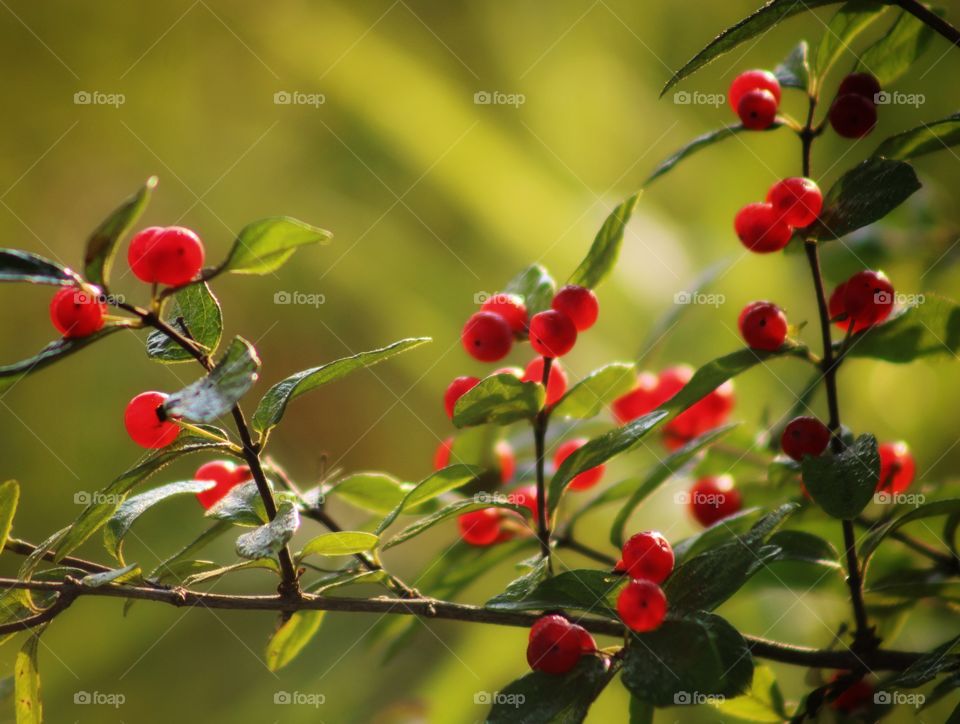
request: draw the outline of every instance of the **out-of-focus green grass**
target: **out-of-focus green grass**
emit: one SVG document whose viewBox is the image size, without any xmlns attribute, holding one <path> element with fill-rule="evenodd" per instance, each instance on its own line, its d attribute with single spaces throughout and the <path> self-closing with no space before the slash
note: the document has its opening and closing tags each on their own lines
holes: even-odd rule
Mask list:
<svg viewBox="0 0 960 724">
<path fill-rule="evenodd" d="M 383 469 L 412 480 L 427 474 L 434 445 L 451 430 L 438 402 L 449 378 L 482 370 L 459 349 L 458 332 L 478 293 L 493 291 L 525 263 L 541 260 L 561 280 L 574 268 L 609 209 L 638 186 L 653 165 L 693 135 L 732 120 L 728 109 L 658 100 L 659 89 L 671 71 L 756 2 L 590 2 L 445 4 L 417 1 L 238 3 L 213 0 L 145 4 L 11 1 L 0 9 L 0 89 L 6 101 L 0 170 L 1 245 L 28 249 L 77 266 L 88 230 L 151 173 L 162 179 L 144 223 L 190 225 L 202 234 L 212 261 L 221 257 L 244 222 L 285 213 L 334 231 L 332 246 L 301 251 L 278 275 L 217 281 L 229 331 L 255 341 L 265 362 L 260 390 L 293 371 L 406 336 L 431 335 L 435 343 L 297 401 L 271 441 L 272 452 L 306 485 L 330 468 Z M 474 693 L 499 689 L 524 671 L 524 631 L 426 622 L 408 648 L 381 667 L 383 642 L 370 646 L 372 617 L 330 616 L 310 649 L 277 676 L 263 666 L 263 647 L 276 622 L 270 615 L 171 609 L 140 603 L 123 619 L 118 602 L 82 599 L 44 635 L 41 656 L 48 721 L 284 721 L 472 722 L 483 718 Z M 774 178 L 799 173 L 799 145 L 783 131 L 731 140 L 698 156 L 652 187 L 642 199 L 614 276 L 601 287 L 602 316 L 566 363 L 575 378 L 606 361 L 635 357 L 654 321 L 704 266 L 728 257 L 733 265 L 715 286 L 727 303 L 695 308 L 665 338 L 659 361 L 700 363 L 738 346 L 734 321 L 743 302 L 776 298 L 795 322 L 814 321 L 810 282 L 801 256 L 745 257 L 730 228 L 737 207 L 761 198 Z M 120 413 L 129 397 L 146 388 L 173 390 L 197 375 L 189 366 L 159 367 L 144 360 L 141 339 L 120 335 L 0 396 L 3 476 L 20 479 L 24 491 L 14 534 L 36 541 L 76 516 L 75 492 L 97 490 L 142 455 L 123 435 Z M 923 363 L 900 368 L 856 362 L 841 376 L 843 417 L 853 428 L 911 441 L 925 483 L 946 485 L 960 460 L 953 423 L 959 390 L 951 366 Z M 946 151 L 918 163 L 927 187 L 904 212 L 883 266 L 903 291 L 954 290 L 957 156 Z M 825 135 L 815 155 L 814 175 L 824 188 L 886 135 L 953 111 L 950 85 L 960 58 L 939 41 L 899 88 L 927 96 L 921 107 L 884 107 L 877 133 L 856 145 Z M 827 593 L 742 595 L 721 611 L 747 631 L 823 646 L 846 613 L 838 584 Z M 802 35 L 815 42 L 824 25 L 809 16 L 794 20 L 713 64 L 683 87 L 720 94 L 739 69 L 774 65 Z M 0 346 L 3 364 L 30 355 L 50 339 L 46 289 L 0 288 Z M 182 499 L 146 516 L 128 544 L 128 558 L 150 567 L 203 527 L 196 503 Z M 750 423 L 785 413 L 807 372 L 790 362 L 738 379 L 738 417 Z M 693 528 L 671 497 L 684 483 L 675 481 L 635 517 L 635 527 L 659 526 L 676 540 Z M 389 556 L 388 562 L 412 579 L 454 540 L 448 525 Z M 928 646 L 946 635 L 937 610 L 924 604 L 909 620 L 896 646 Z M 627 695 L 616 682 L 596 705 L 593 721 L 623 720 Z M 837 282 L 867 254 L 837 246 L 826 255 L 827 275 Z M 476 583 L 463 599 L 481 602 L 512 577 L 505 568 Z M 268 590 L 268 579 L 253 571 L 215 585 L 217 591 Z M 73 704 L 77 691 L 124 694 L 119 710 Z M 323 693 L 321 708 L 274 705 L 276 691 Z M 74 104 L 78 91 L 124 94 L 120 108 Z M 274 105 L 275 92 L 323 93 L 319 107 Z M 323 294 L 320 307 L 274 305 L 277 291 Z M 647 451 L 617 462 L 609 478 L 639 472 L 656 459 Z M 519 107 L 474 104 L 475 92 L 523 93 Z M 584 528 L 589 541 L 603 546 L 608 518 L 600 514 Z M 777 666 L 789 696 L 801 693 L 803 672 Z M 673 710 L 663 720 L 714 721 L 711 711 Z M 145 292 L 127 273 L 115 289 L 139 301 Z M 197 461 L 184 461 L 161 474 L 165 481 L 189 476 Z M 17 643 L 9 642 L 0 655 L 9 670 Z M 227 540 L 210 554 L 233 560 Z M 800 98 L 784 104 L 799 115 Z M 100 556 L 96 540 L 84 552 Z"/>
</svg>

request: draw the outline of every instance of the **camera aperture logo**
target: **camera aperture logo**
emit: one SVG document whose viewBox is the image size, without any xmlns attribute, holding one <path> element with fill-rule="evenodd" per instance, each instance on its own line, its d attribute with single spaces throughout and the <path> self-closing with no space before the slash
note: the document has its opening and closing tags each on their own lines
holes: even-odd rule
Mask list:
<svg viewBox="0 0 960 724">
<path fill-rule="evenodd" d="M 79 105 L 112 106 L 110 107 L 118 108 L 126 103 L 126 98 L 124 94 L 120 93 L 111 93 L 99 91 L 76 91 L 73 96 L 73 104 Z"/>
<path fill-rule="evenodd" d="M 309 107 L 317 108 L 326 103 L 326 98 L 324 94 L 320 93 L 297 91 L 278 91 L 273 94 L 273 105 L 311 106 Z"/>
<path fill-rule="evenodd" d="M 75 705 L 111 706 L 111 707 L 118 708 L 124 704 L 126 700 L 125 695 L 120 693 L 110 693 L 95 691 L 91 692 L 85 691 L 78 691 L 74 693 L 73 701 Z"/>
<path fill-rule="evenodd" d="M 325 703 L 326 699 L 325 694 L 295 691 L 291 692 L 285 691 L 278 691 L 274 693 L 273 702 L 276 705 L 287 705 L 310 706 L 318 708 Z"/>
<path fill-rule="evenodd" d="M 500 91 L 477 91 L 474 95 L 474 104 L 479 105 L 505 105 L 517 108 L 526 103 L 526 98 L 524 94 L 518 93 L 507 93 Z"/>
</svg>

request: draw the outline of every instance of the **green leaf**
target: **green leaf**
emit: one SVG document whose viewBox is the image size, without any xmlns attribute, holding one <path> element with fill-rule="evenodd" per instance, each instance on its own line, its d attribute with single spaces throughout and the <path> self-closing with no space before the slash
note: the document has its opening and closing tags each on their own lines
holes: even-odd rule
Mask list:
<svg viewBox="0 0 960 724">
<path fill-rule="evenodd" d="M 0 249 L 0 282 L 23 282 L 63 286 L 70 286 L 78 284 L 82 281 L 75 272 L 55 262 L 33 253 L 14 249 Z"/>
<path fill-rule="evenodd" d="M 885 139 L 873 153 L 873 157 L 884 157 L 890 159 L 907 160 L 945 149 L 960 144 L 960 113 L 955 113 L 943 119 L 921 125 Z"/>
<path fill-rule="evenodd" d="M 682 563 L 696 555 L 721 545 L 749 532 L 755 523 L 763 517 L 764 513 L 760 508 L 749 508 L 741 511 L 717 522 L 700 532 L 679 541 L 673 545 L 676 569 Z"/>
<path fill-rule="evenodd" d="M 381 569 L 373 570 L 345 571 L 322 578 L 305 587 L 306 592 L 321 594 L 325 594 L 329 591 L 339 588 L 354 585 L 385 584 L 389 575 Z"/>
<path fill-rule="evenodd" d="M 934 35 L 934 31 L 922 21 L 903 10 L 896 21 L 885 36 L 869 47 L 860 55 L 858 70 L 872 73 L 885 89 L 908 71 L 915 61 L 923 54 Z M 932 10 L 939 15 L 944 14 L 940 8 Z"/>
<path fill-rule="evenodd" d="M 601 226 L 586 256 L 571 276 L 569 283 L 592 289 L 598 285 L 613 269 L 616 264 L 626 227 L 637 205 L 642 191 L 640 191 L 627 198 L 612 211 Z"/>
<path fill-rule="evenodd" d="M 654 724 L 654 719 L 655 707 L 635 695 L 631 695 L 629 706 L 629 724 Z"/>
<path fill-rule="evenodd" d="M 920 358 L 939 355 L 955 357 L 960 349 L 960 306 L 948 299 L 932 294 L 917 295 L 922 302 L 906 309 L 881 324 L 866 331 L 851 344 L 846 356 L 878 359 L 893 363 L 908 363 Z"/>
<path fill-rule="evenodd" d="M 214 487 L 215 483 L 208 481 L 194 481 L 190 481 L 170 483 L 133 497 L 126 499 L 117 509 L 104 528 L 104 543 L 109 553 L 122 563 L 123 559 L 121 550 L 123 539 L 136 520 L 151 507 L 174 496 L 190 493 L 196 494 Z"/>
<path fill-rule="evenodd" d="M 635 365 L 626 363 L 612 363 L 596 370 L 573 386 L 557 403 L 554 409 L 554 414 L 561 417 L 577 419 L 588 419 L 597 415 L 611 402 L 632 389 L 636 379 Z"/>
<path fill-rule="evenodd" d="M 880 462 L 876 438 L 872 435 L 861 435 L 854 443 L 837 455 L 828 451 L 817 457 L 806 456 L 801 463 L 803 482 L 809 494 L 820 507 L 831 517 L 849 520 L 855 518 L 872 499 L 879 480 Z"/>
<path fill-rule="evenodd" d="M 273 558 L 258 558 L 260 559 L 247 560 L 227 566 L 218 567 L 214 565 L 210 567 L 206 567 L 190 575 L 183 582 L 183 586 L 188 587 L 219 578 L 226 574 L 243 570 L 260 569 L 271 571 L 279 575 L 280 571 L 278 563 Z"/>
<path fill-rule="evenodd" d="M 837 11 L 830 21 L 817 49 L 814 66 L 817 77 L 822 79 L 845 51 L 850 51 L 850 45 L 871 23 L 880 18 L 889 5 L 873 0 L 849 0 Z"/>
<path fill-rule="evenodd" d="M 487 602 L 486 607 L 493 609 L 514 611 L 568 609 L 587 611 L 611 618 L 616 618 L 616 599 L 619 592 L 627 582 L 627 578 L 621 575 L 593 569 L 583 569 L 562 572 L 539 583 L 528 593 L 521 598 L 499 596 Z"/>
<path fill-rule="evenodd" d="M 460 487 L 478 478 L 484 471 L 480 468 L 468 465 L 455 464 L 434 472 L 411 488 L 400 502 L 377 527 L 377 533 L 381 532 L 391 525 L 401 513 L 411 510 L 445 493 Z"/>
<path fill-rule="evenodd" d="M 98 588 L 110 584 L 119 584 L 137 578 L 141 577 L 141 571 L 138 564 L 131 564 L 122 568 L 93 574 L 88 574 L 81 579 L 81 584 L 88 588 Z"/>
<path fill-rule="evenodd" d="M 319 630 L 324 617 L 324 611 L 298 611 L 277 630 L 272 637 L 267 647 L 266 654 L 266 662 L 269 670 L 275 672 L 289 664 L 313 638 Z"/>
<path fill-rule="evenodd" d="M 824 209 L 818 221 L 803 234 L 808 238 L 822 240 L 837 239 L 883 218 L 922 187 L 912 166 L 902 161 L 873 157 L 865 160 L 846 173 L 831 187 L 824 200 Z"/>
<path fill-rule="evenodd" d="M 505 286 L 504 293 L 520 295 L 524 300 L 529 316 L 549 308 L 556 289 L 556 284 L 545 268 L 537 263 L 524 269 Z"/>
<path fill-rule="evenodd" d="M 673 75 L 661 92 L 661 97 L 678 82 L 742 43 L 761 35 L 784 20 L 799 13 L 828 5 L 835 4 L 838 0 L 806 0 L 802 3 L 795 0 L 770 0 L 754 13 L 724 31 Z"/>
<path fill-rule="evenodd" d="M 331 233 L 288 217 L 273 217 L 263 219 L 248 225 L 242 229 L 220 271 L 225 271 L 244 274 L 265 274 L 275 272 L 291 257 L 298 247 L 315 243 L 327 243 L 332 237 Z"/>
<path fill-rule="evenodd" d="M 189 543 L 174 554 L 161 562 L 146 578 L 159 583 L 170 581 L 182 582 L 183 574 L 189 575 L 202 569 L 208 570 L 217 566 L 208 562 L 191 560 L 200 551 L 221 535 L 233 527 L 225 521 L 217 521 Z"/>
<path fill-rule="evenodd" d="M 547 559 L 542 557 L 537 559 L 531 569 L 523 575 L 509 583 L 503 592 L 486 601 L 485 607 L 494 609 L 504 604 L 508 609 L 510 603 L 522 600 L 532 595 L 535 589 L 549 577 L 549 563 Z"/>
<path fill-rule="evenodd" d="M 410 539 L 420 534 L 431 527 L 451 517 L 484 508 L 499 508 L 517 513 L 523 516 L 529 516 L 530 512 L 526 507 L 499 501 L 495 499 L 480 501 L 472 499 L 463 499 L 450 504 L 432 514 L 417 521 L 404 529 L 381 546 L 383 550 L 393 547 Z"/>
<path fill-rule="evenodd" d="M 736 629 L 721 617 L 707 613 L 701 613 L 683 619 L 667 620 L 657 629 L 651 632 L 633 635 L 626 649 L 622 680 L 628 690 L 659 707 L 687 703 L 698 703 L 702 697 L 733 697 L 749 689 L 753 675 L 753 661 L 746 642 Z"/>
<path fill-rule="evenodd" d="M 290 401 L 325 384 L 339 379 L 356 370 L 373 366 L 394 356 L 429 342 L 431 338 L 409 338 L 392 343 L 386 347 L 364 352 L 297 373 L 272 386 L 260 401 L 253 417 L 252 424 L 253 428 L 261 433 L 279 423 Z"/>
<path fill-rule="evenodd" d="M 833 569 L 841 569 L 838 552 L 831 543 L 820 537 L 809 532 L 797 530 L 782 530 L 774 533 L 767 541 L 769 545 L 780 549 L 771 562 L 784 561 L 791 561 L 807 563 Z"/>
<path fill-rule="evenodd" d="M 114 325 L 105 327 L 98 331 L 85 337 L 77 338 L 62 338 L 50 343 L 34 356 L 19 362 L 4 366 L 0 366 L 0 393 L 9 389 L 25 376 L 36 372 L 78 351 L 99 340 L 125 327 Z"/>
<path fill-rule="evenodd" d="M 261 362 L 253 345 L 240 337 L 235 337 L 224 355 L 207 375 L 168 397 L 163 405 L 164 412 L 170 417 L 181 418 L 198 422 L 213 422 L 231 410 L 256 381 Z"/>
<path fill-rule="evenodd" d="M 402 483 L 388 474 L 376 472 L 358 472 L 338 481 L 328 492 L 341 498 L 352 505 L 375 513 L 388 514 L 401 504 L 409 489 Z"/>
<path fill-rule="evenodd" d="M 11 530 L 19 499 L 19 485 L 16 480 L 8 480 L 0 484 L 0 552 L 2 552 L 5 546 Z"/>
<path fill-rule="evenodd" d="M 293 536 L 300 524 L 300 516 L 297 508 L 291 501 L 281 501 L 278 506 L 276 517 L 268 523 L 238 537 L 236 543 L 235 548 L 237 555 L 243 558 L 254 559 L 270 557 L 280 551 Z"/>
<path fill-rule="evenodd" d="M 242 526 L 259 527 L 268 521 L 262 497 L 259 492 L 259 488 L 255 481 L 249 481 L 231 488 L 225 496 L 218 501 L 204 514 L 208 517 Z"/>
<path fill-rule="evenodd" d="M 749 690 L 742 695 L 731 699 L 720 699 L 709 702 L 723 715 L 752 722 L 762 722 L 777 724 L 789 718 L 785 710 L 783 695 L 776 680 L 774 672 L 766 666 L 755 666 L 753 679 Z"/>
<path fill-rule="evenodd" d="M 565 488 L 573 478 L 580 473 L 595 467 L 638 445 L 645 435 L 667 416 L 665 411 L 654 411 L 623 426 L 616 428 L 590 440 L 565 459 L 559 467 L 551 480 L 547 496 L 547 506 L 550 516 L 555 512 Z"/>
<path fill-rule="evenodd" d="M 379 541 L 379 537 L 372 533 L 361 531 L 337 531 L 319 535 L 308 541 L 297 556 L 298 561 L 310 555 L 331 556 L 344 556 L 367 552 L 375 549 Z"/>
<path fill-rule="evenodd" d="M 554 675 L 534 671 L 513 682 L 497 693 L 497 698 L 485 720 L 486 724 L 515 724 L 519 722 L 534 724 L 574 724 L 584 720 L 592 703 L 600 694 L 612 678 L 616 671 L 604 657 L 584 656 L 572 670 L 562 675 Z"/>
<path fill-rule="evenodd" d="M 184 326 L 191 337 L 203 346 L 209 354 L 214 353 L 221 339 L 223 322 L 221 309 L 218 301 L 206 283 L 197 283 L 185 287 L 176 292 L 172 298 L 173 308 L 167 316 L 170 325 L 182 332 Z M 155 330 L 149 334 L 146 347 L 148 356 L 161 362 L 171 362 L 194 361 L 192 355 L 162 332 Z"/>
<path fill-rule="evenodd" d="M 157 186 L 157 178 L 152 175 L 135 194 L 126 200 L 106 218 L 88 238 L 84 256 L 84 272 L 88 281 L 105 288 L 107 284 L 118 245 L 122 238 L 136 222 L 148 202 L 152 191 Z"/>
<path fill-rule="evenodd" d="M 960 663 L 957 656 L 950 655 L 960 643 L 960 637 L 956 637 L 949 640 L 922 656 L 903 671 L 888 681 L 884 682 L 883 689 L 895 687 L 902 688 L 917 688 L 936 678 L 942 671 L 953 669 Z"/>
<path fill-rule="evenodd" d="M 922 519 L 943 515 L 950 515 L 960 512 L 960 499 L 949 499 L 936 501 L 919 506 L 899 516 L 866 534 L 860 547 L 860 558 L 865 572 L 867 564 L 881 543 L 890 533 L 911 522 Z"/>
<path fill-rule="evenodd" d="M 784 61 L 774 68 L 774 74 L 782 87 L 793 88 L 801 90 L 808 90 L 810 81 L 809 47 L 806 41 L 802 40 L 794 48 Z"/>
<path fill-rule="evenodd" d="M 16 724 L 41 724 L 43 719 L 42 712 L 42 702 L 40 696 L 40 678 L 38 668 L 38 656 L 39 632 L 34 632 L 26 641 L 16 656 L 14 673 L 16 706 L 15 705 Z"/>
<path fill-rule="evenodd" d="M 486 377 L 460 397 L 455 404 L 453 422 L 459 428 L 486 424 L 505 425 L 521 420 L 534 418 L 543 406 L 545 399 L 545 390 L 541 384 L 534 382 L 523 382 L 509 372 Z"/>
</svg>

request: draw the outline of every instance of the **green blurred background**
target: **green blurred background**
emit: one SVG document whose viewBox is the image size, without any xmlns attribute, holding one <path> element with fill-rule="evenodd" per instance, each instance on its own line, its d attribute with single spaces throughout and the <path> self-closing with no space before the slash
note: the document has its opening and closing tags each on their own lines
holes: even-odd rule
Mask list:
<svg viewBox="0 0 960 724">
<path fill-rule="evenodd" d="M 483 372 L 459 347 L 459 331 L 478 293 L 495 291 L 522 266 L 539 259 L 561 280 L 575 267 L 610 208 L 638 187 L 654 164 L 692 136 L 733 120 L 727 106 L 681 104 L 657 93 L 669 74 L 719 31 L 756 7 L 757 1 L 428 3 L 422 0 L 272 3 L 180 0 L 154 3 L 7 0 L 0 9 L 0 90 L 6 100 L 0 158 L 0 227 L 4 246 L 24 248 L 78 266 L 86 233 L 151 173 L 162 179 L 143 223 L 188 225 L 198 230 L 215 262 L 245 222 L 286 213 L 335 232 L 330 247 L 304 250 L 275 276 L 222 279 L 214 285 L 226 311 L 227 330 L 255 341 L 265 362 L 259 391 L 291 372 L 407 336 L 430 335 L 434 343 L 326 389 L 292 406 L 270 449 L 305 486 L 329 469 L 382 469 L 414 481 L 428 473 L 436 442 L 451 431 L 439 400 L 452 376 Z M 497 690 L 525 671 L 523 630 L 424 622 L 404 649 L 381 665 L 386 641 L 370 633 L 374 617 L 330 615 L 310 649 L 279 675 L 267 672 L 262 653 L 275 617 L 137 604 L 124 619 L 119 601 L 82 600 L 44 635 L 40 656 L 48 721 L 474 722 L 485 715 L 474 694 Z M 732 264 L 713 288 L 727 303 L 694 307 L 665 337 L 654 364 L 701 363 L 737 347 L 736 312 L 750 299 L 773 298 L 796 323 L 816 320 L 803 256 L 745 256 L 731 229 L 737 208 L 762 197 L 775 178 L 799 173 L 799 143 L 785 131 L 733 139 L 696 157 L 650 188 L 631 224 L 616 273 L 601 287 L 602 318 L 568 358 L 574 378 L 609 360 L 635 358 L 656 321 L 703 268 L 723 259 Z M 121 428 L 125 401 L 143 389 L 173 390 L 195 377 L 194 369 L 150 364 L 136 335 L 123 334 L 21 383 L 0 398 L 3 476 L 20 479 L 24 491 L 14 534 L 37 541 L 76 517 L 75 493 L 99 489 L 141 456 Z M 946 364 L 920 363 L 904 367 L 856 362 L 841 375 L 843 419 L 854 429 L 911 442 L 924 483 L 939 491 L 953 478 L 960 458 L 955 424 L 960 385 Z M 944 152 L 918 162 L 925 185 L 884 234 L 866 233 L 826 252 L 827 275 L 838 282 L 866 259 L 885 268 L 901 291 L 951 291 L 956 287 L 957 156 Z M 826 134 L 815 152 L 814 176 L 824 188 L 889 134 L 949 114 L 960 56 L 939 39 L 898 89 L 927 96 L 923 106 L 882 107 L 878 131 L 858 144 Z M 758 586 L 720 611 L 748 632 L 821 647 L 847 614 L 838 580 L 800 598 L 783 588 Z M 736 71 L 775 65 L 800 37 L 819 38 L 823 19 L 807 14 L 738 49 L 680 86 L 687 91 L 723 94 Z M 7 286 L 0 290 L 0 363 L 31 355 L 53 337 L 46 311 L 50 290 Z M 798 362 L 785 362 L 738 379 L 737 418 L 755 424 L 785 414 L 808 373 Z M 204 527 L 197 503 L 185 498 L 143 518 L 126 555 L 149 569 Z M 675 541 L 695 529 L 672 495 L 688 483 L 674 480 L 638 513 L 632 527 L 660 527 Z M 951 634 L 943 606 L 920 605 L 891 643 L 902 648 L 931 646 Z M 449 524 L 388 557 L 388 563 L 412 580 L 455 539 Z M 614 682 L 598 701 L 590 721 L 624 719 L 627 693 Z M 516 574 L 505 564 L 465 591 L 463 600 L 482 602 Z M 663 452 L 654 446 L 618 461 L 608 480 L 644 470 Z M 269 591 L 268 577 L 252 571 L 215 584 L 216 591 Z M 274 705 L 279 691 L 324 694 L 322 707 Z M 73 704 L 80 691 L 124 695 L 120 708 Z M 666 711 L 662 721 L 716 721 L 717 713 L 703 708 Z M 274 304 L 277 291 L 325 295 L 320 306 Z M 802 693 L 804 672 L 775 666 L 789 697 Z M 586 539 L 602 547 L 610 517 L 603 513 L 583 527 Z M 77 92 L 124 95 L 119 106 L 75 104 Z M 275 104 L 275 93 L 323 94 L 317 105 Z M 523 104 L 476 104 L 481 92 L 523 95 Z M 145 291 L 127 274 L 114 289 L 141 301 Z M 167 470 L 157 481 L 189 477 L 195 458 Z M 231 563 L 232 543 L 225 539 L 209 555 Z M 4 668 L 11 668 L 16 642 L 0 651 Z M 802 99 L 788 96 L 784 106 L 799 116 Z M 942 707 L 916 716 L 942 721 Z M 335 507 L 349 525 L 363 518 Z M 103 556 L 97 539 L 84 552 Z"/>
</svg>

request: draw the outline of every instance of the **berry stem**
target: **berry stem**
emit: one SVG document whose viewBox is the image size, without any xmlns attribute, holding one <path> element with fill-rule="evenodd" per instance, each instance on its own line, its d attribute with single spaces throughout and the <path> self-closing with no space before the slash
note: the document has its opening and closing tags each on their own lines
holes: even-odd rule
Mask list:
<svg viewBox="0 0 960 724">
<path fill-rule="evenodd" d="M 548 570 L 552 571 L 549 522 L 547 518 L 547 507 L 544 469 L 545 465 L 545 441 L 549 418 L 549 408 L 545 405 L 534 419 L 534 434 L 536 461 L 537 504 L 538 518 L 538 536 L 542 556 L 547 560 Z M 543 365 L 542 386 L 547 389 L 553 358 L 549 357 L 543 357 Z"/>
</svg>

